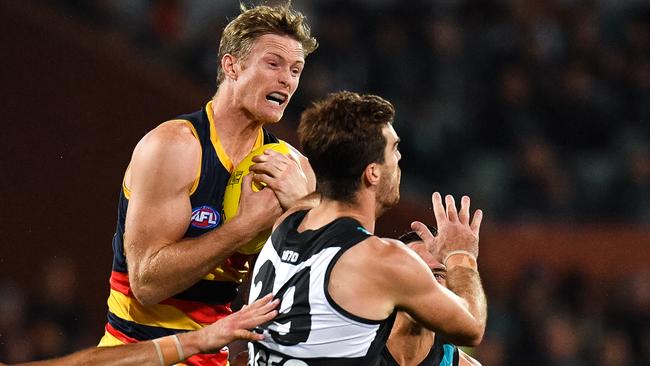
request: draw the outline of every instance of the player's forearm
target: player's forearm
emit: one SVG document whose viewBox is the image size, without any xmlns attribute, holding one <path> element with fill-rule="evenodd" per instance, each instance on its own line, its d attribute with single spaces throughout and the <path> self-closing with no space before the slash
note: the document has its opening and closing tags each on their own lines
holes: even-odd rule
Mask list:
<svg viewBox="0 0 650 366">
<path fill-rule="evenodd" d="M 197 238 L 189 238 L 164 246 L 157 251 L 145 256 L 136 264 L 130 265 L 129 272 L 132 290 L 137 299 L 144 305 L 153 305 L 190 287 L 228 258 L 241 246 L 253 239 L 256 232 L 252 232 L 248 227 L 234 218 L 219 228 Z M 139 246 L 135 242 L 134 247 Z"/>
<path fill-rule="evenodd" d="M 448 268 L 447 275 L 447 287 L 462 299 L 463 299 L 467 307 L 467 310 L 473 319 L 469 319 L 469 328 L 473 329 L 471 340 L 467 345 L 473 346 L 478 344 L 482 338 L 485 329 L 487 317 L 487 306 L 485 294 L 482 286 L 479 273 L 474 269 L 459 265 Z"/>
<path fill-rule="evenodd" d="M 160 362 L 156 353 L 155 347 L 152 342 L 145 342 L 114 347 L 93 348 L 77 352 L 68 356 L 52 360 L 33 362 L 17 365 L 15 366 L 116 366 L 130 366 L 134 365 L 151 366 L 160 366 Z"/>
<path fill-rule="evenodd" d="M 142 366 L 160 366 L 161 362 L 160 357 L 153 342 L 149 341 L 114 347 L 104 347 L 89 349 L 77 352 L 71 355 L 57 359 L 20 364 L 19 366 L 129 366 L 137 365 Z M 206 351 L 212 348 L 217 349 L 226 345 L 227 340 L 209 340 L 202 336 L 199 330 L 196 332 L 190 332 L 178 335 L 179 341 L 181 345 L 184 358 L 189 357 L 202 351 Z M 173 344 L 170 352 L 165 349 L 166 345 L 162 345 L 161 352 L 164 360 L 163 365 L 171 365 L 176 363 L 182 361 Z"/>
</svg>

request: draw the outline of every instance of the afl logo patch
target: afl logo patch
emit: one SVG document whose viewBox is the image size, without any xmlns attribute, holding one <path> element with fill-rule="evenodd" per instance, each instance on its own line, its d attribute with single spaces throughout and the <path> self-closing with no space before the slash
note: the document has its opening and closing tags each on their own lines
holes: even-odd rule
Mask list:
<svg viewBox="0 0 650 366">
<path fill-rule="evenodd" d="M 196 228 L 205 229 L 209 229 L 214 228 L 219 225 L 221 219 L 219 213 L 210 206 L 203 206 L 196 208 L 192 211 L 191 222 L 191 226 Z"/>
</svg>

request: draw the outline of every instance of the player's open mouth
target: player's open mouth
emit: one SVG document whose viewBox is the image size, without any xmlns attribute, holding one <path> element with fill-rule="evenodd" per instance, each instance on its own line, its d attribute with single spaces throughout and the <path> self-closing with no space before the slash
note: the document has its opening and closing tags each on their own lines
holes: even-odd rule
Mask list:
<svg viewBox="0 0 650 366">
<path fill-rule="evenodd" d="M 269 102 L 275 103 L 279 106 L 286 102 L 287 98 L 288 100 L 288 95 L 281 93 L 277 92 L 273 92 L 273 93 L 267 95 L 266 98 Z"/>
</svg>

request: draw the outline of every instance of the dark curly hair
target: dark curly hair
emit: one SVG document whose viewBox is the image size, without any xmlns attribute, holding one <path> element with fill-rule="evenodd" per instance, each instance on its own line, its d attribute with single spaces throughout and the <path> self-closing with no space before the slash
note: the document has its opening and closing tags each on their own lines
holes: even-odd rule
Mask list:
<svg viewBox="0 0 650 366">
<path fill-rule="evenodd" d="M 395 110 L 391 103 L 376 95 L 362 95 L 347 91 L 329 94 L 324 100 L 316 102 L 309 108 L 303 112 L 298 130 L 299 139 L 303 150 L 314 170 L 317 178 L 317 190 L 326 198 L 342 201 L 352 201 L 359 187 L 364 169 L 371 163 L 383 163 L 386 143 L 382 130 L 393 121 Z"/>
</svg>

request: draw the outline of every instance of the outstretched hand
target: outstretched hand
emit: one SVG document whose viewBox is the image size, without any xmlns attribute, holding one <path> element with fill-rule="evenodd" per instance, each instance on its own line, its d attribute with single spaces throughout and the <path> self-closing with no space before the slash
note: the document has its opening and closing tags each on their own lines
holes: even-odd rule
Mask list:
<svg viewBox="0 0 650 366">
<path fill-rule="evenodd" d="M 250 330 L 271 320 L 277 316 L 278 312 L 276 309 L 279 304 L 279 299 L 273 300 L 273 295 L 269 294 L 249 305 L 245 305 L 242 309 L 220 320 L 201 330 L 203 334 L 203 352 L 208 352 L 215 349 L 219 349 L 235 340 L 257 341 L 265 339 L 263 335 Z"/>
<path fill-rule="evenodd" d="M 446 208 L 443 204 L 441 195 L 436 191 L 432 196 L 433 209 L 435 218 L 437 223 L 438 235 L 434 236 L 422 222 L 416 221 L 411 224 L 411 228 L 421 237 L 431 254 L 442 263 L 449 253 L 455 251 L 466 251 L 478 258 L 479 249 L 479 232 L 483 214 L 481 210 L 476 210 L 470 221 L 470 198 L 466 196 L 462 196 L 460 211 L 457 210 L 453 196 L 449 195 L 445 197 Z"/>
</svg>

